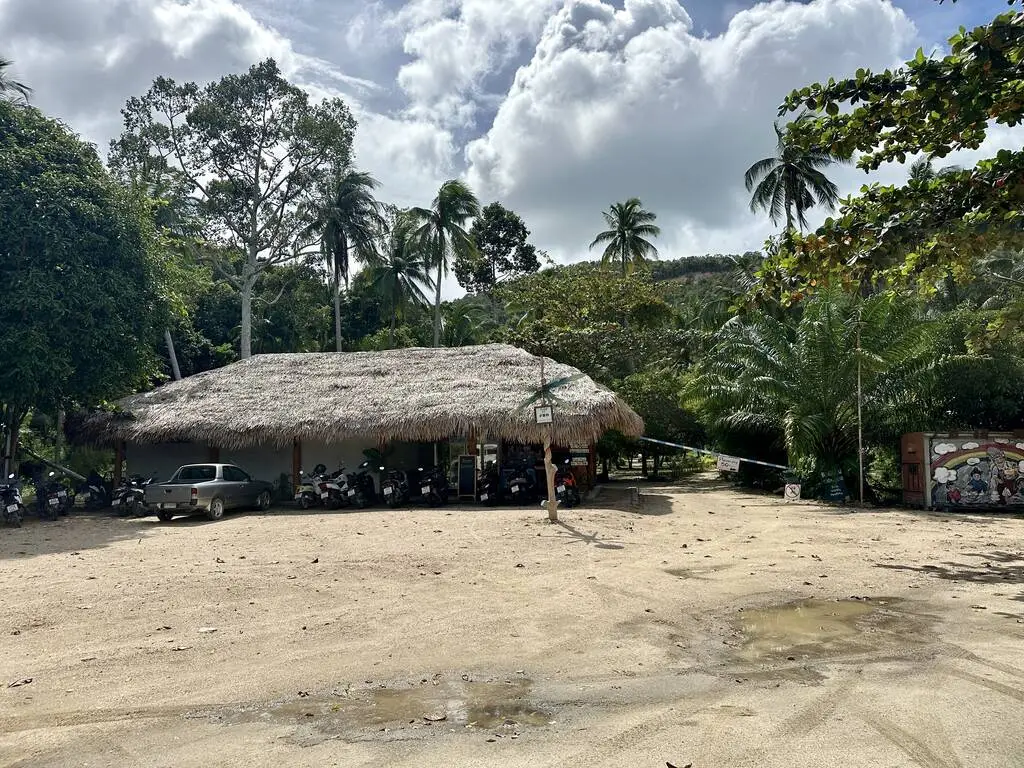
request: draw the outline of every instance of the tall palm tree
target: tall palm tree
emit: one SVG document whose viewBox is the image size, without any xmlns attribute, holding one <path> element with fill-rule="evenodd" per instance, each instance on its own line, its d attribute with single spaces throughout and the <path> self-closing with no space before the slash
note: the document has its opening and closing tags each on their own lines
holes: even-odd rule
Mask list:
<svg viewBox="0 0 1024 768">
<path fill-rule="evenodd" d="M 847 161 L 829 152 L 802 148 L 791 141 L 788 130 L 783 130 L 776 121 L 774 128 L 777 138 L 776 155 L 759 160 L 749 167 L 744 178 L 747 191 L 753 193 L 750 204 L 751 210 L 755 212 L 760 209 L 766 211 L 774 225 L 785 219 L 787 233 L 794 228 L 794 219 L 801 230 L 808 226 L 806 212 L 817 204 L 830 210 L 834 209 L 839 199 L 839 188 L 820 170 L 834 163 Z M 796 126 L 814 117 L 805 111 L 799 114 L 792 125 Z"/>
<path fill-rule="evenodd" d="M 32 91 L 30 87 L 20 82 L 15 80 L 7 73 L 7 69 L 12 66 L 12 61 L 0 56 L 0 100 L 11 102 L 27 102 L 29 96 Z"/>
<path fill-rule="evenodd" d="M 460 180 L 449 180 L 443 183 L 430 208 L 412 208 L 411 214 L 421 221 L 415 235 L 428 254 L 432 268 L 436 269 L 433 329 L 433 347 L 441 346 L 441 289 L 443 276 L 447 271 L 449 262 L 454 258 L 473 258 L 477 252 L 474 243 L 466 228 L 469 221 L 479 216 L 480 208 L 477 198 L 468 186 Z"/>
<path fill-rule="evenodd" d="M 590 245 L 590 250 L 599 245 L 606 244 L 602 257 L 602 263 L 616 262 L 620 263 L 623 277 L 650 258 L 656 259 L 658 255 L 657 248 L 646 238 L 653 238 L 660 235 L 660 228 L 653 223 L 657 215 L 644 209 L 640 200 L 634 197 L 624 202 L 611 205 L 608 211 L 602 214 L 609 229 L 598 234 Z"/>
<path fill-rule="evenodd" d="M 345 165 L 337 168 L 329 181 L 320 191 L 315 203 L 306 211 L 310 221 L 305 231 L 306 237 L 319 237 L 322 256 L 330 271 L 333 291 L 336 351 L 342 352 L 341 312 L 340 301 L 342 282 L 348 290 L 350 274 L 350 255 L 364 263 L 370 263 L 376 254 L 378 236 L 384 225 L 381 206 L 373 194 L 380 183 L 370 174 Z"/>
<path fill-rule="evenodd" d="M 432 283 L 430 275 L 431 262 L 430 255 L 422 250 L 417 236 L 417 230 L 420 224 L 416 217 L 407 212 L 397 212 L 392 218 L 381 253 L 371 260 L 368 268 L 371 287 L 380 298 L 391 315 L 390 328 L 390 345 L 394 347 L 397 319 L 405 316 L 409 308 L 428 305 L 428 300 L 421 286 L 430 287 Z"/>
<path fill-rule="evenodd" d="M 935 169 L 931 156 L 925 155 L 914 161 L 910 166 L 908 180 L 912 182 L 929 182 L 941 177 L 961 171 L 963 167 L 956 165 L 945 166 L 939 169 Z"/>
<path fill-rule="evenodd" d="M 839 470 L 852 475 L 858 463 L 858 378 L 862 386 L 866 420 L 875 432 L 899 421 L 902 414 L 914 413 L 915 386 L 896 386 L 907 378 L 902 374 L 935 360 L 931 326 L 922 320 L 918 303 L 910 299 L 879 294 L 866 298 L 833 290 L 823 291 L 804 304 L 801 315 L 777 318 L 761 311 L 745 319 L 734 317 L 718 332 L 715 345 L 701 363 L 686 389 L 689 401 L 702 412 L 718 435 L 740 434 L 782 437 L 792 464 L 819 475 Z"/>
</svg>

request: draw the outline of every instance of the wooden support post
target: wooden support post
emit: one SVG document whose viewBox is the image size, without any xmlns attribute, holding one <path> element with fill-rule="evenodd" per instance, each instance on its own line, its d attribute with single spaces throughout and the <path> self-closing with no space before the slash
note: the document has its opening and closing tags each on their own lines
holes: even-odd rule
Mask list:
<svg viewBox="0 0 1024 768">
<path fill-rule="evenodd" d="M 589 445 L 588 464 L 587 468 L 588 472 L 587 483 L 588 489 L 592 489 L 596 486 L 597 466 L 597 461 L 596 444 L 592 441 Z"/>
<path fill-rule="evenodd" d="M 113 480 L 113 484 L 115 488 L 121 485 L 123 474 L 123 466 L 125 459 L 126 447 L 124 441 L 119 441 L 116 447 Z"/>
<path fill-rule="evenodd" d="M 211 463 L 220 463 L 220 446 L 208 446 L 208 461 Z"/>
<path fill-rule="evenodd" d="M 292 478 L 293 486 L 292 493 L 297 493 L 301 483 L 300 475 L 302 458 L 301 445 L 299 438 L 293 438 L 292 463 Z"/>
<path fill-rule="evenodd" d="M 548 502 L 547 501 L 548 512 L 548 518 L 550 522 L 558 522 L 557 503 L 555 489 L 555 470 L 552 460 L 551 440 L 550 435 L 545 437 L 544 446 L 544 464 L 545 468 Z"/>
<path fill-rule="evenodd" d="M 477 456 L 477 437 L 475 429 L 470 427 L 467 434 L 467 455 Z"/>
</svg>

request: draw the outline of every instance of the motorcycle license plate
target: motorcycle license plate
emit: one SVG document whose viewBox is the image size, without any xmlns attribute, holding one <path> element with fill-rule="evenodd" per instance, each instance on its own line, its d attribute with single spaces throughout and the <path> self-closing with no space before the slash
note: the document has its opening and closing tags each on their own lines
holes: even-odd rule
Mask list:
<svg viewBox="0 0 1024 768">
<path fill-rule="evenodd" d="M 385 496 L 389 496 L 393 494 L 393 489 L 390 487 L 386 487 L 383 489 L 383 493 Z"/>
<path fill-rule="evenodd" d="M 426 495 L 430 493 L 430 486 L 422 486 L 421 489 L 421 494 Z"/>
<path fill-rule="evenodd" d="M 520 492 L 520 486 L 516 485 L 511 486 L 511 492 L 516 493 Z"/>
<path fill-rule="evenodd" d="M 482 501 L 485 501 L 489 499 L 489 495 L 485 493 L 480 495 L 480 497 Z"/>
<path fill-rule="evenodd" d="M 50 498 L 48 501 L 49 505 L 54 506 L 60 505 L 59 504 L 59 499 L 57 498 Z"/>
<path fill-rule="evenodd" d="M 10 513 L 13 513 L 18 511 L 18 505 L 14 504 L 15 505 L 9 505 L 6 507 L 6 511 Z"/>
<path fill-rule="evenodd" d="M 354 496 L 356 495 L 356 491 L 354 489 L 350 489 L 352 490 L 349 490 L 347 495 L 350 497 Z"/>
<path fill-rule="evenodd" d="M 320 494 L 320 498 L 322 499 L 326 499 L 329 497 L 329 493 L 325 492 L 323 492 Z"/>
<path fill-rule="evenodd" d="M 67 495 L 65 491 L 62 491 L 58 492 L 58 497 L 61 498 L 65 498 L 66 496 Z"/>
<path fill-rule="evenodd" d="M 564 493 L 566 491 L 566 487 L 567 486 L 561 485 L 557 487 L 557 491 L 560 493 Z"/>
<path fill-rule="evenodd" d="M 296 493 L 294 496 L 294 500 L 299 500 L 301 499 L 303 494 L 301 493 Z"/>
</svg>

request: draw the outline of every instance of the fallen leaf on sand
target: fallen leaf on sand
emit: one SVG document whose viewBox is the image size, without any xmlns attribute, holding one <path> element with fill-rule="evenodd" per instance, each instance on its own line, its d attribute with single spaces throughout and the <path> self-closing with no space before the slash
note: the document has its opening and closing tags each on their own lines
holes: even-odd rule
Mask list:
<svg viewBox="0 0 1024 768">
<path fill-rule="evenodd" d="M 29 684 L 33 682 L 33 678 L 24 678 L 8 684 L 7 687 L 10 688 L 14 688 L 22 686 Z"/>
<path fill-rule="evenodd" d="M 217 628 L 213 627 L 202 627 L 198 628 L 197 632 L 202 633 L 212 633 L 217 631 Z"/>
</svg>

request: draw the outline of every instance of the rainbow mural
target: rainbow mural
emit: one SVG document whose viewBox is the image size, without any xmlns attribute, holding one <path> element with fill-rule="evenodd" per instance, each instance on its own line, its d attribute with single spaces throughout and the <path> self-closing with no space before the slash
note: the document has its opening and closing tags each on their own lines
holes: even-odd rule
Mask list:
<svg viewBox="0 0 1024 768">
<path fill-rule="evenodd" d="M 935 437 L 929 441 L 929 451 L 931 479 L 931 504 L 935 507 L 944 507 L 974 505 L 1024 505 L 1024 441 L 1019 442 L 1005 438 L 982 439 Z"/>
</svg>

